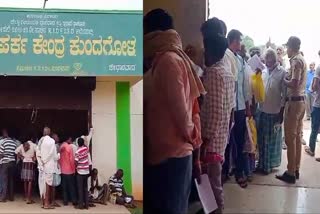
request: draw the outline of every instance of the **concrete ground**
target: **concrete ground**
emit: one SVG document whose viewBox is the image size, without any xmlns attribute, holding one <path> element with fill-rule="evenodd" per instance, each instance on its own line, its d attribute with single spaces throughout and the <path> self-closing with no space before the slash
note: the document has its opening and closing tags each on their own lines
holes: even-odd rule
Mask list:
<svg viewBox="0 0 320 214">
<path fill-rule="evenodd" d="M 40 207 L 40 201 L 37 201 L 37 203 L 31 205 L 27 205 L 23 200 L 23 199 L 19 197 L 13 202 L 0 203 L 0 213 L 7 213 L 5 214 L 13 213 L 17 214 L 18 213 L 30 214 L 51 213 L 61 213 L 65 214 L 72 213 L 86 214 L 84 213 L 107 214 L 130 214 L 130 213 L 125 207 L 116 205 L 109 203 L 106 206 L 102 205 L 98 205 L 95 207 L 88 210 L 78 210 L 73 208 L 73 206 L 62 206 L 62 207 L 51 210 L 45 210 Z M 63 203 L 60 201 L 57 202 L 61 205 Z"/>
<path fill-rule="evenodd" d="M 267 176 L 254 175 L 254 181 L 246 189 L 242 189 L 232 181 L 224 186 L 225 196 L 225 213 L 320 213 L 319 199 L 320 195 L 320 163 L 315 161 L 315 159 L 305 154 L 304 149 L 303 148 L 302 155 L 301 174 L 300 178 L 295 185 L 289 185 L 275 179 L 275 173 L 282 173 L 286 168 L 287 161 L 286 156 L 286 151 L 283 149 L 282 164 L 280 168 L 273 173 Z M 310 131 L 310 122 L 306 121 L 304 125 L 304 138 L 308 145 Z M 320 157 L 319 141 L 317 144 L 316 157 Z"/>
</svg>

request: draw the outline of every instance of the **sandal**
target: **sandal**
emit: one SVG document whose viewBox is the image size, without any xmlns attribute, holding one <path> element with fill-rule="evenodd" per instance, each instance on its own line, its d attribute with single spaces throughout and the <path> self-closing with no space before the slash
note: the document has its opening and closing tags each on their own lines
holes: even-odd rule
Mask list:
<svg viewBox="0 0 320 214">
<path fill-rule="evenodd" d="M 315 159 L 316 161 L 320 162 L 320 158 L 319 157 Z"/>
<path fill-rule="evenodd" d="M 315 153 L 310 150 L 310 147 L 306 147 L 305 150 L 306 153 L 311 156 L 314 157 Z"/>
<path fill-rule="evenodd" d="M 26 204 L 34 204 L 36 202 L 32 200 L 29 201 L 28 200 Z"/>
<path fill-rule="evenodd" d="M 41 208 L 46 209 L 54 209 L 56 208 L 51 206 L 47 207 L 45 206 Z"/>
<path fill-rule="evenodd" d="M 238 185 L 242 188 L 246 188 L 248 185 L 246 180 L 242 178 L 241 178 L 237 179 L 237 181 Z"/>
</svg>

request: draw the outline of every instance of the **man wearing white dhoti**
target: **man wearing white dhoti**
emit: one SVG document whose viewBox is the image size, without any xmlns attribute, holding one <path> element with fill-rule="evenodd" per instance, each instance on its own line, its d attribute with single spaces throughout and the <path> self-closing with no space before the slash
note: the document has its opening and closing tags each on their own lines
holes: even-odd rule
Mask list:
<svg viewBox="0 0 320 214">
<path fill-rule="evenodd" d="M 50 137 L 51 129 L 45 126 L 44 131 L 44 136 L 41 138 L 38 146 L 39 152 L 40 157 L 38 158 L 39 162 L 39 186 L 41 196 L 44 198 L 44 204 L 43 208 L 46 209 L 54 209 L 54 207 L 50 205 L 52 188 L 53 184 L 53 175 L 55 172 L 55 166 L 56 162 L 59 158 L 59 155 L 56 148 L 54 139 Z M 40 170 L 41 168 L 44 170 Z"/>
</svg>

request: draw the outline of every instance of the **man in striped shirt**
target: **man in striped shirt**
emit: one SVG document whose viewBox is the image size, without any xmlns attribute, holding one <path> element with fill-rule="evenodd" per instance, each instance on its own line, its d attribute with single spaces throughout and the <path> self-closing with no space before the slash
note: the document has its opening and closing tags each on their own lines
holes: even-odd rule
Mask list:
<svg viewBox="0 0 320 214">
<path fill-rule="evenodd" d="M 0 173 L 0 194 L 2 191 L 2 187 L 3 179 L 3 175 Z M 0 147 L 4 139 L 3 134 L 5 130 L 3 130 L 5 129 L 1 130 L 0 143 Z M 2 161 L 0 157 L 0 172 L 1 172 L 2 165 Z"/>
<path fill-rule="evenodd" d="M 118 169 L 116 173 L 114 175 L 110 177 L 108 185 L 110 189 L 111 197 L 114 203 L 121 205 L 123 205 L 129 208 L 135 208 L 135 206 L 133 203 L 133 196 L 127 195 L 127 194 L 124 188 L 123 179 L 122 179 L 124 174 L 122 169 Z"/>
<path fill-rule="evenodd" d="M 0 173 L 2 176 L 2 181 L 1 183 L 2 187 L 2 191 L 0 194 L 0 202 L 6 202 L 7 197 L 7 193 L 8 194 L 10 202 L 14 200 L 14 174 L 16 165 L 15 160 L 16 162 L 16 156 L 15 151 L 17 147 L 17 143 L 11 138 L 10 138 L 7 130 L 3 130 L 3 137 L 0 149 L 1 169 Z"/>
<path fill-rule="evenodd" d="M 88 209 L 89 207 L 89 203 L 88 192 L 87 188 L 88 188 L 87 180 L 90 173 L 90 166 L 92 166 L 91 159 L 89 151 L 89 149 L 85 144 L 85 142 L 83 138 L 79 138 L 78 141 L 78 145 L 79 147 L 75 154 L 76 167 L 77 171 L 77 175 L 78 195 L 79 199 L 77 208 L 82 209 Z"/>
</svg>

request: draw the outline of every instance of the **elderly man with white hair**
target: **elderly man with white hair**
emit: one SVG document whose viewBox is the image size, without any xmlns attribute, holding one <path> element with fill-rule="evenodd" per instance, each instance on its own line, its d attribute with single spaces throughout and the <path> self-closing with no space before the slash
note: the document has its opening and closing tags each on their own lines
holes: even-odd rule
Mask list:
<svg viewBox="0 0 320 214">
<path fill-rule="evenodd" d="M 284 68 L 280 65 L 277 57 L 277 53 L 272 49 L 268 49 L 265 54 L 265 61 L 267 69 L 264 70 L 262 74 L 266 94 L 264 102 L 258 105 L 257 121 L 258 135 L 259 157 L 258 171 L 259 171 L 265 174 L 269 174 L 273 168 L 280 166 L 281 162 L 282 146 L 282 129 L 283 115 L 285 103 L 285 98 L 286 88 L 284 84 L 284 79 L 286 72 Z"/>
<path fill-rule="evenodd" d="M 277 46 L 277 53 L 278 61 L 281 67 L 282 66 L 284 68 L 286 68 L 286 65 L 284 57 L 285 55 L 285 51 L 283 46 L 279 46 L 278 48 Z"/>
<path fill-rule="evenodd" d="M 56 161 L 60 159 L 60 155 L 57 151 L 54 139 L 50 137 L 51 133 L 51 128 L 45 127 L 43 133 L 43 137 L 39 140 L 38 146 L 36 150 L 36 154 L 38 162 L 39 176 L 38 182 L 39 184 L 40 194 L 43 204 L 42 209 L 55 209 L 50 203 L 52 200 L 52 195 L 54 180 L 54 174 L 56 171 Z"/>
</svg>

